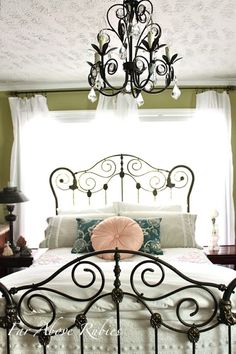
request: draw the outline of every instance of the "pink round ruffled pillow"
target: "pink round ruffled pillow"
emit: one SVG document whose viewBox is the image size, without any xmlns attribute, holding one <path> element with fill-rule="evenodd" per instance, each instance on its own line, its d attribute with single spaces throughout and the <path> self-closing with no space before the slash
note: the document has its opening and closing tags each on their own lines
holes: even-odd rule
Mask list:
<svg viewBox="0 0 236 354">
<path fill-rule="evenodd" d="M 114 249 L 117 247 L 118 249 L 131 250 L 139 250 L 143 243 L 143 238 L 144 238 L 142 229 L 137 222 L 132 219 L 128 217 L 122 216 L 116 216 L 107 218 L 99 223 L 94 229 L 91 237 L 93 249 L 97 251 L 101 250 Z M 111 253 L 107 254 L 98 255 L 102 258 L 107 259 L 113 259 L 114 255 Z M 132 254 L 121 253 L 121 259 L 128 258 L 132 256 Z"/>
</svg>

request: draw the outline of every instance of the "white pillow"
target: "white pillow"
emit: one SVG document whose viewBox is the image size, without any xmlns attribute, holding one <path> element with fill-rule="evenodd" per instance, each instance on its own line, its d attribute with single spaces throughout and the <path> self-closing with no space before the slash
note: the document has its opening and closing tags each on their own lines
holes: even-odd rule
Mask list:
<svg viewBox="0 0 236 354">
<path fill-rule="evenodd" d="M 182 207 L 181 205 L 171 204 L 167 204 L 159 205 L 154 203 L 146 205 L 141 204 L 137 203 L 132 203 L 122 202 L 116 201 L 118 202 L 113 202 L 113 204 L 114 212 L 118 214 L 118 215 L 123 212 L 127 212 L 132 211 L 132 212 L 137 211 L 177 211 L 181 212 L 182 211 Z"/>
<path fill-rule="evenodd" d="M 60 215 L 47 218 L 48 225 L 45 231 L 45 239 L 40 243 L 39 248 L 44 248 L 45 247 L 51 249 L 65 247 L 72 247 L 74 243 L 76 237 L 77 231 L 77 223 L 76 218 L 78 217 L 86 219 L 90 219 L 99 218 L 104 219 L 111 216 L 115 216 L 115 213 L 88 213 L 84 214 L 80 214 L 72 215 Z"/>
<path fill-rule="evenodd" d="M 58 215 L 66 215 L 91 214 L 111 213 L 115 213 L 114 208 L 114 207 L 112 204 L 110 205 L 97 208 L 92 207 L 92 206 L 85 209 L 79 209 L 78 205 L 67 209 L 59 208 L 57 210 Z"/>
<path fill-rule="evenodd" d="M 195 228 L 197 216 L 196 214 L 185 213 L 181 212 L 175 212 L 153 211 L 137 211 L 121 212 L 120 215 L 127 216 L 134 218 L 141 218 L 146 217 L 148 218 L 153 217 L 157 217 L 162 219 L 160 226 L 160 238 L 161 248 L 173 248 L 184 247 L 203 248 L 198 245 L 195 239 Z"/>
</svg>

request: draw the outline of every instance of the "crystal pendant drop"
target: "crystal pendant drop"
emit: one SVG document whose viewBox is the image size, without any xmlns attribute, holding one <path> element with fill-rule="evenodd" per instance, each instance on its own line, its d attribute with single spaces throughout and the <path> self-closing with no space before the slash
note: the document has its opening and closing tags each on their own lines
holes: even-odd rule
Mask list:
<svg viewBox="0 0 236 354">
<path fill-rule="evenodd" d="M 130 93 L 131 91 L 131 86 L 130 82 L 128 82 L 125 88 L 126 93 Z"/>
<path fill-rule="evenodd" d="M 154 82 L 149 81 L 145 86 L 145 90 L 149 92 L 151 92 L 152 91 L 154 86 L 153 83 Z"/>
<path fill-rule="evenodd" d="M 136 99 L 137 104 L 140 108 L 144 103 L 144 101 L 141 93 L 140 92 Z"/>
<path fill-rule="evenodd" d="M 181 96 L 181 92 L 178 86 L 177 87 L 177 83 L 176 80 L 172 91 L 172 92 L 171 96 L 176 100 Z"/>
<path fill-rule="evenodd" d="M 125 60 L 127 57 L 127 52 L 124 46 L 122 46 L 119 50 L 119 55 L 120 59 Z"/>
<path fill-rule="evenodd" d="M 93 87 L 92 87 L 88 95 L 88 98 L 93 104 L 97 99 L 96 93 Z"/>
<path fill-rule="evenodd" d="M 96 90 L 97 88 L 98 90 L 101 89 L 102 85 L 102 80 L 100 74 L 101 73 L 98 73 L 95 83 Z M 96 97 L 96 94 L 94 90 L 95 95 Z"/>
<path fill-rule="evenodd" d="M 138 38 L 140 35 L 141 31 L 139 26 L 136 22 L 136 24 L 132 26 L 130 33 L 130 35 L 131 35 L 136 38 Z"/>
</svg>

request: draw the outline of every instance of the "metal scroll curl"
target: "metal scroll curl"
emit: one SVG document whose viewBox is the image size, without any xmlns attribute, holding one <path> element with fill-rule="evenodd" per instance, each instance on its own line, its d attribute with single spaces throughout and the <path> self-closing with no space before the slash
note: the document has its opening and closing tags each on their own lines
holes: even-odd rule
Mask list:
<svg viewBox="0 0 236 354">
<path fill-rule="evenodd" d="M 160 306 L 175 308 L 176 318 L 178 321 L 178 325 L 172 326 L 166 323 L 162 316 L 161 325 L 173 331 L 185 333 L 189 331 L 194 333 L 197 331 L 199 335 L 203 331 L 214 328 L 220 324 L 217 317 L 218 307 L 218 301 L 216 296 L 210 288 L 217 288 L 220 290 L 226 289 L 223 285 L 219 285 L 212 283 L 204 283 L 187 277 L 174 267 L 163 261 L 158 259 L 155 261 L 150 259 L 148 260 L 142 261 L 135 265 L 130 274 L 130 282 L 132 289 L 138 300 L 140 302 L 148 309 L 152 308 L 152 301 L 157 305 L 159 301 Z M 165 286 L 165 281 L 167 278 L 166 267 L 175 273 L 180 277 L 187 281 L 185 286 L 178 287 L 174 290 L 170 291 Z M 205 315 L 203 320 L 200 315 L 202 311 L 205 312 L 206 301 L 212 310 Z M 139 277 L 141 280 L 141 284 L 136 281 Z M 151 296 L 149 288 L 153 288 Z M 137 289 L 137 282 L 141 290 Z M 195 327 L 195 332 L 192 327 L 193 323 Z M 189 296 L 189 289 L 191 292 L 192 296 Z M 165 299 L 164 303 L 160 302 Z"/>
<path fill-rule="evenodd" d="M 104 289 L 105 277 L 102 270 L 99 265 L 88 260 L 75 260 L 62 267 L 48 278 L 46 280 L 30 285 L 11 289 L 12 293 L 17 294 L 17 313 L 20 320 L 15 323 L 16 327 L 34 336 L 40 334 L 44 338 L 43 334 L 50 332 L 55 335 L 55 328 L 60 325 L 58 311 L 60 298 L 62 298 L 79 303 L 83 302 L 88 303 L 93 300 L 98 298 Z M 57 280 L 54 285 L 52 281 L 70 266 L 73 268 L 68 270 L 71 272 L 69 274 L 75 287 L 73 292 L 70 287 L 70 293 L 56 289 Z M 43 316 L 41 320 L 37 317 L 37 324 L 35 324 L 32 314 L 36 314 L 40 315 L 40 313 L 46 313 L 47 317 Z M 57 334 L 65 332 L 76 324 L 71 323 L 69 327 L 57 329 Z M 89 294 L 84 293 L 83 289 L 90 289 Z M 53 327 L 53 331 L 49 330 Z"/>
<path fill-rule="evenodd" d="M 134 180 L 140 184 L 140 188 L 147 192 L 160 191 L 165 189 L 169 186 L 167 186 L 168 171 L 161 169 L 159 169 L 155 168 L 146 162 L 139 158 L 133 158 L 128 161 L 126 166 L 128 175 L 132 177 Z"/>
<path fill-rule="evenodd" d="M 77 183 L 75 177 L 75 175 L 70 169 L 66 168 L 58 168 L 58 169 L 54 171 L 53 178 L 53 180 L 50 179 L 51 185 L 52 187 L 52 185 L 59 189 L 63 191 L 71 189 L 72 190 L 76 189 L 77 187 Z"/>
</svg>

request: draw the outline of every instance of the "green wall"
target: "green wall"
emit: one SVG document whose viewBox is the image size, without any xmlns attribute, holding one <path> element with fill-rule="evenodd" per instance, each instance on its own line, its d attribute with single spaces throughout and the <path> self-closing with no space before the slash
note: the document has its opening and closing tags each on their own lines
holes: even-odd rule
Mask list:
<svg viewBox="0 0 236 354">
<path fill-rule="evenodd" d="M 7 183 L 9 179 L 10 161 L 11 148 L 13 139 L 12 125 L 11 120 L 10 110 L 8 102 L 8 98 L 9 94 L 6 92 L 1 92 L 0 95 L 0 189 L 2 189 Z M 96 103 L 93 104 L 88 101 L 87 96 L 88 92 L 84 91 L 80 92 L 73 92 L 47 93 L 49 110 L 79 110 L 96 109 Z M 172 99 L 169 90 L 158 95 L 144 95 L 144 100 L 145 104 L 141 107 L 145 109 L 152 108 L 195 108 L 196 90 L 194 89 L 182 89 L 182 96 L 176 101 Z M 235 167 L 236 165 L 236 90 L 229 92 L 231 102 L 232 116 L 232 139 L 233 161 Z M 3 213 L 3 208 L 0 204 L 0 222 L 3 222 L 4 218 Z M 236 178 L 234 178 L 234 199 L 236 202 Z M 212 132 L 214 135 L 214 127 Z"/>
<path fill-rule="evenodd" d="M 0 93 L 0 187 L 4 186 L 9 177 L 10 158 L 12 142 L 13 138 L 11 118 L 10 114 L 10 110 L 8 102 L 8 95 L 5 93 Z"/>
</svg>

